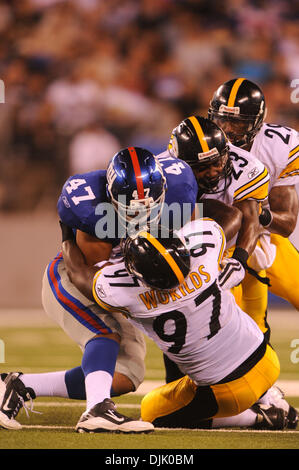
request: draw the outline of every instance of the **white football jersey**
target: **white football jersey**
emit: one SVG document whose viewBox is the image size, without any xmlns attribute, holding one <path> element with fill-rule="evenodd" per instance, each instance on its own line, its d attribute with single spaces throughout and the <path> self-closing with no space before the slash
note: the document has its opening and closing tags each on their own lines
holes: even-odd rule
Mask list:
<svg viewBox="0 0 299 470">
<path fill-rule="evenodd" d="M 232 173 L 227 187 L 225 187 L 226 183 L 224 178 L 221 180 L 215 193 L 209 194 L 206 193 L 201 195 L 201 199 L 211 198 L 219 200 L 228 205 L 232 205 L 236 202 L 239 202 L 245 200 L 255 200 L 258 202 L 266 201 L 268 196 L 269 180 L 270 179 L 268 171 L 264 164 L 250 153 L 229 143 L 229 152 L 232 163 Z M 227 243 L 227 249 L 235 245 L 237 239 L 237 235 Z M 201 210 L 199 206 L 196 207 L 196 215 L 199 216 Z"/>
<path fill-rule="evenodd" d="M 294 129 L 274 124 L 265 123 L 254 139 L 251 151 L 267 168 L 270 176 L 269 191 L 275 186 L 288 185 L 296 185 L 299 181 L 299 133 Z"/>
<path fill-rule="evenodd" d="M 198 219 L 185 225 L 178 233 L 189 249 L 191 257 L 191 270 L 183 284 L 173 291 L 159 291 L 145 287 L 138 279 L 128 273 L 123 262 L 105 267 L 95 275 L 93 292 L 96 302 L 105 309 L 112 312 L 122 312 L 136 326 L 155 342 L 167 356 L 178 364 L 183 373 L 188 374 L 198 386 L 216 383 L 232 372 L 252 354 L 263 341 L 262 333 L 254 321 L 238 307 L 230 291 L 221 291 L 217 283 L 220 264 L 225 246 L 225 237 L 219 225 L 211 219 Z"/>
<path fill-rule="evenodd" d="M 229 153 L 232 163 L 232 169 L 231 180 L 225 189 L 225 178 L 221 180 L 215 193 L 211 194 L 203 194 L 200 198 L 212 198 L 220 200 L 229 205 L 247 199 L 255 200 L 259 202 L 267 199 L 268 194 L 269 176 L 268 171 L 264 164 L 257 159 L 253 154 L 248 152 L 229 143 Z"/>
</svg>

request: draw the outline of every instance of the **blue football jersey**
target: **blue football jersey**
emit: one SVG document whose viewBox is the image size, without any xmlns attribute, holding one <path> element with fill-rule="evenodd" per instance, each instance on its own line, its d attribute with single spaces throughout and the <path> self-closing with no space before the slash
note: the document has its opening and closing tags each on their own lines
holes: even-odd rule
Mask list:
<svg viewBox="0 0 299 470">
<path fill-rule="evenodd" d="M 107 183 L 105 170 L 99 170 L 71 176 L 64 184 L 57 206 L 60 219 L 66 224 L 89 234 L 110 242 L 115 246 L 119 243 L 120 225 L 113 207 L 109 202 L 106 190 Z M 171 156 L 167 151 L 157 156 L 162 167 L 166 179 L 167 189 L 160 223 L 171 228 L 178 229 L 188 221 L 195 206 L 198 190 L 196 180 L 190 167 L 184 162 Z M 115 231 L 108 230 L 107 226 L 115 227 Z"/>
<path fill-rule="evenodd" d="M 160 224 L 168 226 L 168 213 L 169 215 L 169 228 L 171 229 L 178 230 L 189 221 L 195 207 L 198 191 L 198 187 L 196 179 L 190 166 L 185 162 L 176 157 L 172 157 L 167 150 L 157 156 L 167 182 L 167 189 L 165 199 L 165 204 L 162 212 Z M 171 211 L 172 206 L 174 210 Z"/>
</svg>

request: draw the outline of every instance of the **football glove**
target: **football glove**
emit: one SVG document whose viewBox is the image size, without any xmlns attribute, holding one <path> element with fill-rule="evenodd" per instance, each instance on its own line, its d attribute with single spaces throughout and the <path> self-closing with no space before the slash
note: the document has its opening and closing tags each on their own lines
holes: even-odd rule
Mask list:
<svg viewBox="0 0 299 470">
<path fill-rule="evenodd" d="M 252 268 L 257 271 L 262 271 L 260 270 L 268 269 L 273 263 L 275 259 L 276 253 L 276 246 L 270 242 L 270 234 L 262 234 L 259 239 L 260 246 L 256 246 L 248 261 L 248 265 Z"/>
<path fill-rule="evenodd" d="M 240 284 L 245 276 L 245 269 L 240 261 L 232 257 L 232 258 L 223 259 L 222 264 L 223 268 L 220 273 L 218 277 L 218 283 L 219 287 L 223 290 L 230 289 Z"/>
</svg>

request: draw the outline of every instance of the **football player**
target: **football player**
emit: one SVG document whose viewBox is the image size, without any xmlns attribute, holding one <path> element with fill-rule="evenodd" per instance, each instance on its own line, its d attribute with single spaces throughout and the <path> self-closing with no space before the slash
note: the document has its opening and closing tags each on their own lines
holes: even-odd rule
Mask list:
<svg viewBox="0 0 299 470">
<path fill-rule="evenodd" d="M 120 421 L 110 397 L 135 390 L 143 379 L 144 371 L 145 343 L 141 332 L 133 328 L 120 316 L 106 316 L 98 305 L 83 296 L 70 281 L 67 275 L 62 257 L 60 253 L 49 264 L 44 275 L 42 295 L 45 310 L 83 350 L 82 366 L 70 370 L 41 374 L 1 374 L 0 389 L 0 426 L 18 430 L 20 426 L 15 418 L 24 401 L 37 396 L 57 396 L 78 399 L 87 399 L 87 415 L 97 414 L 92 429 L 99 429 L 144 432 L 145 424 L 123 418 L 125 422 Z M 76 231 L 76 239 L 90 265 L 106 260 L 112 253 L 112 259 L 117 260 L 117 249 L 111 252 L 119 243 L 119 221 L 126 225 L 128 219 L 132 222 L 139 211 L 144 218 L 139 219 L 139 223 L 155 222 L 166 213 L 172 226 L 181 225 L 189 219 L 195 205 L 197 190 L 197 184 L 191 169 L 186 163 L 168 155 L 156 158 L 145 149 L 130 147 L 115 155 L 106 171 L 98 171 L 70 177 L 65 184 L 58 202 L 59 217 Z M 228 215 L 226 225 L 228 234 L 238 230 L 240 222 L 240 214 L 226 207 Z M 166 211 L 174 203 L 178 204 L 176 216 Z M 116 211 L 111 211 L 111 201 Z M 220 218 L 224 223 L 223 210 Z M 110 217 L 104 212 L 110 211 Z"/>
<path fill-rule="evenodd" d="M 169 153 L 187 162 L 192 168 L 199 187 L 199 198 L 205 200 L 209 198 L 217 199 L 238 208 L 242 212 L 243 216 L 241 228 L 236 237 L 227 244 L 227 253 L 225 259 L 227 276 L 232 280 L 230 287 L 235 289 L 238 284 L 234 279 L 234 274 L 238 270 L 244 274 L 240 284 L 247 302 L 239 303 L 242 309 L 250 314 L 259 325 L 267 340 L 269 340 L 269 329 L 266 319 L 265 310 L 259 310 L 260 317 L 259 322 L 252 314 L 252 303 L 246 299 L 257 296 L 261 292 L 267 291 L 269 281 L 263 268 L 268 267 L 267 263 L 271 257 L 271 247 L 266 239 L 264 245 L 267 245 L 267 258 L 261 261 L 267 264 L 261 265 L 251 264 L 256 250 L 256 245 L 264 228 L 260 222 L 262 217 L 266 214 L 265 209 L 260 215 L 260 205 L 268 201 L 268 189 L 270 177 L 266 166 L 250 152 L 234 145 L 230 142 L 222 129 L 214 122 L 209 119 L 197 116 L 192 116 L 182 121 L 173 131 L 168 149 Z M 272 390 L 271 403 L 275 399 L 284 404 L 289 413 L 289 425 L 296 427 L 298 419 L 296 410 L 283 399 L 283 394 L 277 390 Z M 170 362 L 168 357 L 164 356 L 166 371 L 166 382 L 180 377 L 180 372 L 176 366 Z"/>
<path fill-rule="evenodd" d="M 100 268 L 87 265 L 83 255 L 75 241 L 72 231 L 64 227 L 63 257 L 70 279 L 87 298 L 95 299 L 99 306 L 110 313 L 117 312 L 125 316 L 129 322 L 151 338 L 170 359 L 178 364 L 184 376 L 176 381 L 164 385 L 147 394 L 141 402 L 141 418 L 160 427 L 196 428 L 203 420 L 213 418 L 218 419 L 247 412 L 247 420 L 256 429 L 284 429 L 287 424 L 287 412 L 274 406 L 266 408 L 256 405 L 254 409 L 249 409 L 268 389 L 278 379 L 280 366 L 277 355 L 253 320 L 238 307 L 230 290 L 231 281 L 225 268 L 219 272 L 226 243 L 225 236 L 220 226 L 214 220 L 205 218 L 189 222 L 176 234 L 161 228 L 160 236 L 154 236 L 145 228 L 132 238 L 128 237 L 123 246 L 124 259 L 117 264 L 108 263 Z M 76 427 L 85 430 L 85 424 L 83 419 Z"/>
<path fill-rule="evenodd" d="M 254 256 L 253 264 L 257 269 L 265 267 L 267 275 L 270 280 L 269 290 L 276 295 L 283 298 L 299 310 L 299 283 L 298 278 L 299 254 L 288 238 L 295 228 L 298 215 L 298 197 L 295 186 L 299 181 L 299 133 L 293 129 L 276 124 L 265 123 L 266 113 L 266 107 L 265 98 L 260 88 L 252 82 L 244 78 L 235 78 L 221 85 L 216 91 L 211 101 L 208 114 L 211 119 L 222 128 L 231 142 L 236 146 L 251 152 L 267 167 L 270 177 L 268 203 L 262 209 L 259 218 L 262 229 L 259 245 Z M 242 308 L 254 318 L 264 333 L 268 327 L 266 320 L 268 293 L 268 287 L 255 282 L 253 278 L 248 278 L 243 290 L 237 288 L 236 297 Z"/>
</svg>

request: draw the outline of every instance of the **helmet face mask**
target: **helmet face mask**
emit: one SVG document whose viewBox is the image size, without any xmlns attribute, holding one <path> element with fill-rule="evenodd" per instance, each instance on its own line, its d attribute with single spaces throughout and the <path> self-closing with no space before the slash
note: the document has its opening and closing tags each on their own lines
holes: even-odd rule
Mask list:
<svg viewBox="0 0 299 470">
<path fill-rule="evenodd" d="M 168 148 L 171 154 L 187 162 L 191 167 L 197 180 L 199 188 L 203 193 L 216 193 L 224 191 L 231 182 L 232 165 L 229 153 L 228 141 L 224 132 L 217 124 L 210 120 L 199 116 L 192 116 L 182 121 L 173 131 Z M 200 175 L 201 172 L 205 172 L 204 174 Z"/>
<path fill-rule="evenodd" d="M 211 164 L 207 165 L 194 165 L 192 168 L 198 184 L 199 189 L 204 193 L 213 194 L 224 191 L 230 183 L 231 179 L 232 167 L 231 160 L 227 154 L 222 156 L 217 160 Z M 209 176 L 209 170 L 212 168 L 218 169 L 217 175 L 213 176 Z M 223 182 L 223 185 L 220 183 Z"/>
<path fill-rule="evenodd" d="M 221 113 L 213 111 L 209 111 L 209 116 L 217 125 L 223 129 L 229 140 L 232 144 L 238 147 L 244 147 L 250 144 L 259 130 L 261 126 L 257 127 L 255 125 L 255 119 L 248 117 L 241 116 L 237 117 L 233 117 L 229 115 L 224 115 Z"/>
<path fill-rule="evenodd" d="M 183 241 L 165 228 L 166 232 L 166 237 L 159 236 L 155 237 L 146 230 L 142 230 L 133 237 L 128 237 L 123 245 L 123 250 L 125 265 L 128 272 L 136 277 L 148 288 L 164 291 L 172 290 L 178 287 L 189 273 L 190 269 L 190 254 Z"/>
<path fill-rule="evenodd" d="M 254 138 L 260 129 L 266 116 L 266 109 L 264 96 L 259 87 L 252 82 L 243 78 L 238 78 L 226 82 L 217 89 L 210 103 L 208 114 L 209 118 L 215 122 L 223 129 L 231 143 L 239 147 L 249 148 Z"/>
<path fill-rule="evenodd" d="M 113 205 L 115 210 L 122 225 L 126 227 L 131 224 L 142 226 L 148 223 L 158 222 L 160 218 L 165 198 L 166 186 L 166 179 L 159 163 L 152 153 L 145 149 L 134 147 L 130 147 L 120 151 L 114 156 L 109 165 L 107 171 L 107 194 L 109 199 Z"/>
</svg>

